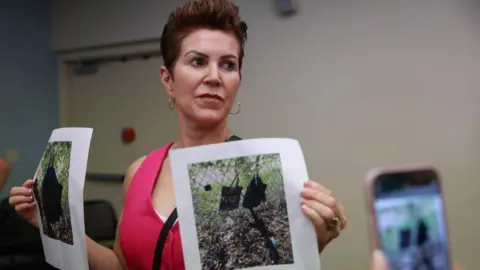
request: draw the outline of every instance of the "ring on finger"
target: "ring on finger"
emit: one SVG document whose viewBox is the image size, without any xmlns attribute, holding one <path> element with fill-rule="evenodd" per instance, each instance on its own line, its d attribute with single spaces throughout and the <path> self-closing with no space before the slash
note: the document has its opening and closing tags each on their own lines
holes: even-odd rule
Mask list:
<svg viewBox="0 0 480 270">
<path fill-rule="evenodd" d="M 329 229 L 332 229 L 337 228 L 340 223 L 340 221 L 338 217 L 336 215 L 334 218 L 329 221 L 327 225 L 328 225 Z"/>
</svg>

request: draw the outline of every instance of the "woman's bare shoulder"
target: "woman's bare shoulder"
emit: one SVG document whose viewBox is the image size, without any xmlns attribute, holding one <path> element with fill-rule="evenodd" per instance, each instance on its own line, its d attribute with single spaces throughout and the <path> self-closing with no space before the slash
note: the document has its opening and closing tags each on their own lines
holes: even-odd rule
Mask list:
<svg viewBox="0 0 480 270">
<path fill-rule="evenodd" d="M 128 191 L 130 184 L 134 177 L 138 169 L 143 162 L 145 160 L 146 156 L 142 156 L 134 161 L 134 162 L 130 164 L 126 172 L 123 184 L 123 194 L 125 195 Z"/>
<path fill-rule="evenodd" d="M 124 178 L 123 187 L 123 194 L 124 196 L 128 193 L 129 187 L 138 169 L 147 157 L 147 155 L 146 155 L 137 159 L 132 163 L 129 166 L 127 170 Z M 171 145 L 167 145 L 162 148 L 156 149 L 152 151 L 149 155 L 154 154 L 152 155 L 156 155 L 165 151 L 166 147 L 168 147 Z"/>
</svg>

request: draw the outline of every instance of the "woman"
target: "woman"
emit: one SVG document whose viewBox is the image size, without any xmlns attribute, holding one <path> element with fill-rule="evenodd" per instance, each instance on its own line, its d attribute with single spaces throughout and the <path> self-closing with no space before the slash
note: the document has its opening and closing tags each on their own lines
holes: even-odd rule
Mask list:
<svg viewBox="0 0 480 270">
<path fill-rule="evenodd" d="M 113 251 L 103 247 L 87 237 L 87 247 L 89 263 L 92 269 L 151 269 L 157 238 L 165 221 L 175 207 L 172 179 L 168 150 L 178 148 L 217 143 L 236 138 L 227 127 L 228 115 L 240 112 L 239 104 L 235 99 L 241 80 L 241 71 L 247 25 L 239 18 L 237 6 L 227 0 L 203 0 L 190 2 L 172 12 L 164 28 L 161 40 L 161 48 L 164 64 L 160 70 L 160 77 L 169 99 L 169 106 L 176 111 L 178 123 L 178 136 L 175 141 L 133 162 L 127 170 L 123 186 L 124 204 L 117 230 L 117 235 Z M 334 238 L 336 238 L 346 225 L 346 218 L 342 206 L 338 205 L 330 190 L 310 180 L 302 192 L 301 208 L 314 224 L 318 238 L 318 245 L 321 251 Z M 175 224 L 171 229 L 166 240 L 161 263 L 162 269 L 185 269 L 178 226 Z M 36 224 L 32 199 L 30 189 L 33 181 L 27 180 L 22 187 L 12 188 L 10 202 L 20 214 L 32 223 Z"/>
</svg>

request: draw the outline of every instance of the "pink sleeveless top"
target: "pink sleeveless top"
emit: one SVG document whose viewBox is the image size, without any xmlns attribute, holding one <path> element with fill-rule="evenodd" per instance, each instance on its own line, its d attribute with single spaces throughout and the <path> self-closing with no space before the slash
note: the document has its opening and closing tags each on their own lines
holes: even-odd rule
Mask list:
<svg viewBox="0 0 480 270">
<path fill-rule="evenodd" d="M 153 206 L 152 198 L 153 188 L 160 171 L 162 165 L 169 149 L 173 143 L 170 143 L 162 148 L 153 151 L 147 156 L 139 167 L 130 185 L 126 196 L 122 219 L 120 227 L 120 242 L 122 250 L 126 263 L 127 269 L 132 270 L 151 270 L 153 262 L 156 245 L 159 235 L 164 223 L 157 213 Z M 185 270 L 182 249 L 178 220 L 171 229 L 166 240 L 162 255 L 161 269 Z"/>
</svg>

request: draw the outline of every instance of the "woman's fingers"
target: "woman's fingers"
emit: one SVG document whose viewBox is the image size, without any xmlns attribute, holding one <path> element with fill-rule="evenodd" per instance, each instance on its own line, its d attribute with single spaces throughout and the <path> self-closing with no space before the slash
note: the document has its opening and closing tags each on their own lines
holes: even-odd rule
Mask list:
<svg viewBox="0 0 480 270">
<path fill-rule="evenodd" d="M 34 181 L 33 179 L 30 179 L 26 180 L 22 186 L 27 188 L 29 189 L 33 187 Z"/>
<path fill-rule="evenodd" d="M 322 209 L 321 213 L 325 213 L 322 216 L 330 220 L 336 217 L 339 218 L 340 224 L 340 228 L 342 229 L 346 226 L 347 222 L 345 214 L 343 208 L 332 195 L 327 194 L 317 189 L 307 187 L 303 189 L 302 193 L 302 197 L 306 199 L 306 201 L 315 201 L 325 207 L 318 206 L 316 207 L 310 206 L 319 211 L 321 207 Z"/>
<path fill-rule="evenodd" d="M 34 200 L 33 195 L 26 196 L 22 195 L 16 195 L 18 196 L 13 196 L 9 198 L 9 203 L 11 206 L 15 206 L 19 204 L 26 203 L 30 203 L 34 202 Z"/>
<path fill-rule="evenodd" d="M 302 196 L 306 199 L 315 200 L 333 209 L 337 207 L 337 202 L 335 198 L 328 194 L 323 192 L 316 189 L 307 187 L 308 188 L 304 188 L 302 192 Z"/>
<path fill-rule="evenodd" d="M 328 195 L 332 195 L 332 191 L 328 189 L 319 183 L 316 182 L 312 180 L 308 180 L 305 184 L 305 186 L 308 186 L 315 189 L 320 191 Z"/>
<path fill-rule="evenodd" d="M 306 216 L 311 220 L 315 228 L 319 228 L 327 226 L 326 225 L 324 220 L 316 211 L 305 204 L 301 207 Z"/>
<path fill-rule="evenodd" d="M 21 187 L 13 187 L 10 192 L 10 196 L 14 196 L 21 195 L 27 196 L 32 194 L 32 189 L 34 182 L 32 179 L 29 179 L 24 182 Z"/>
<path fill-rule="evenodd" d="M 329 220 L 333 220 L 336 216 L 336 214 L 334 210 L 323 204 L 313 200 L 302 200 L 302 204 L 306 205 L 311 209 L 315 211 L 318 215 L 324 219 Z"/>
<path fill-rule="evenodd" d="M 13 187 L 10 192 L 9 205 L 14 206 L 16 210 L 29 208 L 33 205 L 35 205 L 34 203 L 34 199 L 32 189 L 31 189 L 33 185 L 34 181 L 31 179 L 25 181 L 21 187 Z"/>
<path fill-rule="evenodd" d="M 12 197 L 17 196 L 28 196 L 32 195 L 32 190 L 25 187 L 13 187 L 10 192 L 10 196 Z"/>
<path fill-rule="evenodd" d="M 28 210 L 34 207 L 35 206 L 35 202 L 31 202 L 33 203 L 23 203 L 16 205 L 15 204 L 15 208 L 16 212 L 20 213 L 24 211 Z"/>
</svg>

